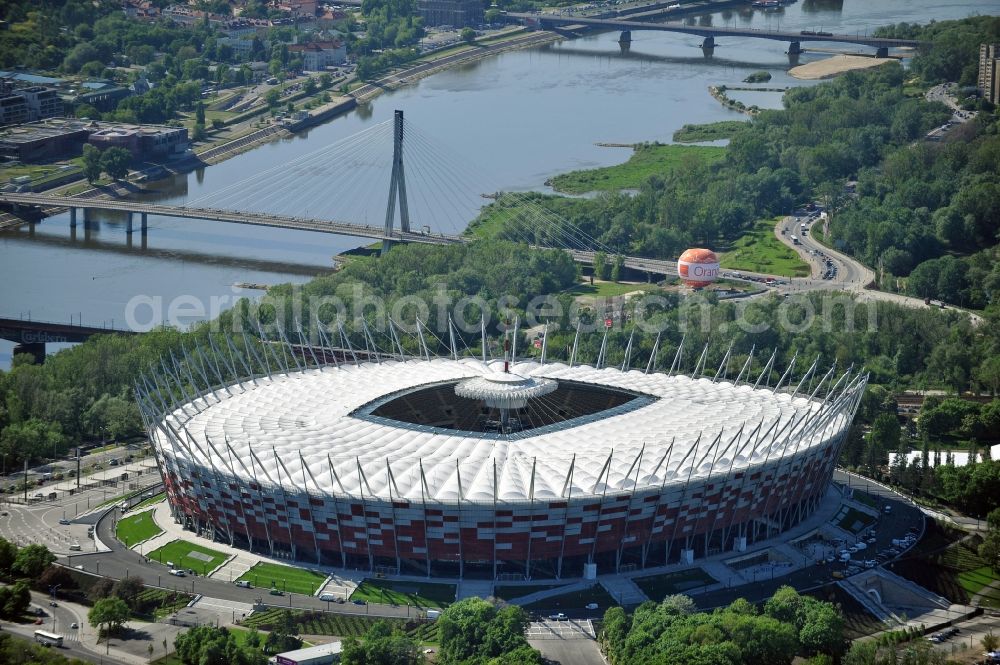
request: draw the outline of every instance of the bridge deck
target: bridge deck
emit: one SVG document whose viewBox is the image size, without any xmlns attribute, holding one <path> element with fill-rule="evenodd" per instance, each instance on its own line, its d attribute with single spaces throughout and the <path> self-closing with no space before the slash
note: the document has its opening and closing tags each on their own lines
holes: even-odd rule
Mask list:
<svg viewBox="0 0 1000 665">
<path fill-rule="evenodd" d="M 448 244 L 464 241 L 459 236 L 426 234 L 410 232 L 395 232 L 388 237 L 384 228 L 350 223 L 267 213 L 234 211 L 209 208 L 164 205 L 113 199 L 70 199 L 60 196 L 1 192 L 0 202 L 46 208 L 64 209 L 68 208 L 110 210 L 155 215 L 302 230 L 373 239 L 436 244 Z"/>
<path fill-rule="evenodd" d="M 528 23 L 537 23 L 542 25 L 563 26 L 571 25 L 633 31 L 643 30 L 676 32 L 704 37 L 748 37 L 790 42 L 833 42 L 859 44 L 879 48 L 912 47 L 920 46 L 922 42 L 914 40 L 880 38 L 864 35 L 826 34 L 822 35 L 746 28 L 702 26 L 670 22 L 665 23 L 605 18 L 596 18 L 519 13 L 507 13 L 508 17 Z"/>
</svg>

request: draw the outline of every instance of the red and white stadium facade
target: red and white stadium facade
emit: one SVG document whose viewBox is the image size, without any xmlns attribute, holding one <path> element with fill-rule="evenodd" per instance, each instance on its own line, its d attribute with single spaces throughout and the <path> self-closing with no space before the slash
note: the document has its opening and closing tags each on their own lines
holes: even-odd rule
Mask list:
<svg viewBox="0 0 1000 665">
<path fill-rule="evenodd" d="M 392 573 L 499 578 L 581 577 L 696 559 L 716 551 L 741 550 L 749 544 L 781 533 L 810 515 L 827 492 L 833 468 L 867 382 L 867 376 L 818 370 L 815 364 L 794 383 L 788 369 L 774 387 L 774 358 L 751 376 L 752 353 L 736 378 L 704 377 L 704 364 L 689 375 L 652 371 L 656 352 L 644 370 L 531 360 L 511 362 L 512 374 L 574 386 L 567 401 L 591 400 L 599 406 L 608 390 L 610 408 L 508 434 L 404 422 L 394 416 L 416 419 L 452 412 L 447 400 L 418 398 L 418 394 L 446 395 L 454 383 L 503 372 L 503 362 L 456 356 L 387 357 L 338 364 L 331 355 L 298 352 L 269 360 L 263 346 L 237 363 L 232 342 L 228 353 L 196 351 L 165 363 L 156 375 L 142 378 L 137 394 L 175 516 L 192 528 L 239 547 L 298 560 Z M 533 407 L 558 411 L 561 404 L 551 401 Z"/>
</svg>

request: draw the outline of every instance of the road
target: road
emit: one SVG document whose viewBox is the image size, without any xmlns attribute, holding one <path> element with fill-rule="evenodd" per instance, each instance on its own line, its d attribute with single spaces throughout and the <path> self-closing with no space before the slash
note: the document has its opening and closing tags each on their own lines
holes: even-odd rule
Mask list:
<svg viewBox="0 0 1000 665">
<path fill-rule="evenodd" d="M 778 240 L 795 251 L 813 269 L 810 278 L 795 278 L 789 286 L 779 287 L 778 292 L 788 293 L 817 290 L 837 290 L 849 293 L 861 301 L 883 301 L 918 309 L 926 309 L 932 307 L 944 307 L 943 303 L 929 305 L 922 299 L 868 288 L 875 283 L 875 272 L 850 256 L 822 244 L 813 238 L 813 229 L 824 221 L 818 217 L 798 216 L 786 216 L 777 223 L 774 232 Z M 974 325 L 980 325 L 983 320 L 980 315 L 957 308 L 952 308 L 967 314 Z M 822 276 L 827 266 L 826 260 L 835 269 L 832 278 L 823 280 Z M 792 235 L 798 236 L 801 244 L 796 246 L 791 239 Z M 803 235 L 801 226 L 804 222 L 808 232 Z"/>
<path fill-rule="evenodd" d="M 21 624 L 7 623 L 3 624 L 4 631 L 34 642 L 33 632 L 39 629 L 63 635 L 63 646 L 55 649 L 62 655 L 96 663 L 112 663 L 126 665 L 133 665 L 132 661 L 122 660 L 112 655 L 105 654 L 104 649 L 96 650 L 96 636 L 86 622 L 86 608 L 77 605 L 60 602 L 54 607 L 50 606 L 48 595 L 32 591 L 31 611 L 41 611 L 41 624 Z M 71 628 L 74 623 L 79 627 Z"/>
</svg>

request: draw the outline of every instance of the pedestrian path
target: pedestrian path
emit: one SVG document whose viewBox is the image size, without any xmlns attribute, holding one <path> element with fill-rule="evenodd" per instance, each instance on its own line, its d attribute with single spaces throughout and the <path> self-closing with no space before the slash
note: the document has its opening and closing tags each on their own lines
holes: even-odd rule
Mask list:
<svg viewBox="0 0 1000 665">
<path fill-rule="evenodd" d="M 600 583 L 609 594 L 620 604 L 624 606 L 635 606 L 649 600 L 648 596 L 639 588 L 631 578 L 621 575 L 615 575 L 613 576 L 604 576 L 600 578 Z"/>
<path fill-rule="evenodd" d="M 321 596 L 328 593 L 333 594 L 334 598 L 339 598 L 345 600 L 349 599 L 356 589 L 368 575 L 366 571 L 346 570 L 336 570 L 330 574 L 323 586 L 320 588 L 316 595 Z"/>
<path fill-rule="evenodd" d="M 493 582 L 490 580 L 462 580 L 458 583 L 457 600 L 461 600 L 470 597 L 476 597 L 487 598 L 493 594 Z"/>
</svg>

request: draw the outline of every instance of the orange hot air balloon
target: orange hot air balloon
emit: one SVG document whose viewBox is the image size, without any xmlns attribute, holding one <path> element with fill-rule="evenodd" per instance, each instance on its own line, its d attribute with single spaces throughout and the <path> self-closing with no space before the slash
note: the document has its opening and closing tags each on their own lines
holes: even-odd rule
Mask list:
<svg viewBox="0 0 1000 665">
<path fill-rule="evenodd" d="M 719 259 L 713 251 L 701 248 L 691 248 L 683 252 L 678 260 L 678 275 L 686 286 L 693 287 L 702 287 L 707 286 L 716 280 L 719 274 Z"/>
</svg>

